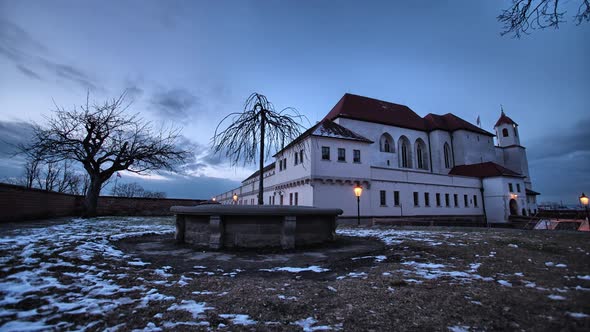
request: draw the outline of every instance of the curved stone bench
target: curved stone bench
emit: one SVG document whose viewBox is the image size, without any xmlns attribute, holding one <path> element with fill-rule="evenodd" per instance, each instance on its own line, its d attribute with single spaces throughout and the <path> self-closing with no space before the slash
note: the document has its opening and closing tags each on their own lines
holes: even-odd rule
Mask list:
<svg viewBox="0 0 590 332">
<path fill-rule="evenodd" d="M 323 209 L 311 207 L 283 206 L 246 206 L 224 205 L 200 205 L 198 206 L 172 206 L 171 211 L 176 214 L 176 240 L 180 243 L 186 243 L 198 246 L 206 246 L 213 249 L 240 247 L 250 248 L 265 247 L 281 247 L 285 249 L 291 249 L 297 246 L 314 244 L 335 240 L 336 217 L 344 212 L 340 209 Z"/>
</svg>

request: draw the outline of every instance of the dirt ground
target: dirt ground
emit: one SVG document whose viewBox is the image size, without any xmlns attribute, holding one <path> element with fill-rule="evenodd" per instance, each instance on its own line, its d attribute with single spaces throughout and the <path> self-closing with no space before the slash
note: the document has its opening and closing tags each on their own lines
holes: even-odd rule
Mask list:
<svg viewBox="0 0 590 332">
<path fill-rule="evenodd" d="M 318 247 L 299 249 L 285 253 L 269 250 L 260 252 L 246 251 L 211 252 L 174 245 L 171 222 L 164 220 L 124 236 L 119 236 L 130 223 L 146 223 L 139 219 L 117 223 L 108 234 L 101 228 L 114 223 L 106 219 L 101 227 L 94 222 L 70 230 L 69 225 L 43 232 L 27 244 L 8 241 L 11 236 L 22 236 L 8 228 L 0 229 L 0 253 L 5 257 L 0 262 L 0 331 L 35 325 L 51 329 L 126 330 L 242 330 L 299 331 L 330 330 L 363 331 L 491 331 L 498 330 L 555 331 L 590 331 L 590 234 L 574 232 L 465 228 L 368 227 L 339 229 L 339 241 L 324 248 Z M 30 242 L 46 247 L 38 252 L 30 254 Z M 29 291 L 14 290 L 15 287 L 30 287 Z M 35 273 L 41 281 L 32 278 L 27 272 Z"/>
</svg>

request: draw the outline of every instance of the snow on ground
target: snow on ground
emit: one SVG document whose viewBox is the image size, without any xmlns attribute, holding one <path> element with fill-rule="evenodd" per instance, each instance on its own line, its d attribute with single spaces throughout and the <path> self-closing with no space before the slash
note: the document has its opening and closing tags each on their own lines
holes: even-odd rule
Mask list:
<svg viewBox="0 0 590 332">
<path fill-rule="evenodd" d="M 251 319 L 248 315 L 242 314 L 220 314 L 219 316 L 223 318 L 228 319 L 233 323 L 231 324 L 240 325 L 244 325 L 244 326 L 257 324 L 257 322 Z"/>
<path fill-rule="evenodd" d="M 277 267 L 269 269 L 260 269 L 260 271 L 271 272 L 288 272 L 292 273 L 309 272 L 307 271 L 319 273 L 329 271 L 329 269 L 324 268 L 317 266 L 311 266 L 307 267 Z"/>
<path fill-rule="evenodd" d="M 350 228 L 348 229 L 337 229 L 337 234 L 346 236 L 365 237 L 375 237 L 380 239 L 387 245 L 397 245 L 409 240 L 423 242 L 432 246 L 437 246 L 443 244 L 446 239 L 454 239 L 454 242 L 447 242 L 446 245 L 457 246 L 467 245 L 458 239 L 465 237 L 469 237 L 473 239 L 478 234 L 474 233 L 450 232 L 415 230 L 380 229 L 368 229 Z"/>
<path fill-rule="evenodd" d="M 37 228 L 23 228 L 5 231 L 0 234 L 0 250 L 8 253 L 13 258 L 0 261 L 0 269 L 5 275 L 0 281 L 0 308 L 2 308 L 2 317 L 13 317 L 10 322 L 0 327 L 4 331 L 36 330 L 43 329 L 78 329 L 82 327 L 66 320 L 52 324 L 59 315 L 84 314 L 100 316 L 121 306 L 133 303 L 140 307 L 148 305 L 152 301 L 173 301 L 174 297 L 158 294 L 151 287 L 141 284 L 129 287 L 119 283 L 126 275 L 112 270 L 110 265 L 119 265 L 121 270 L 140 268 L 148 264 L 125 254 L 113 246 L 113 240 L 131 236 L 169 233 L 174 231 L 173 225 L 168 221 L 164 223 L 159 218 L 110 218 L 82 219 L 74 218 L 58 224 Z M 39 306 L 25 313 L 15 308 L 18 304 L 38 297 Z M 91 264 L 98 255 L 112 264 Z M 64 269 L 77 272 L 53 273 Z M 131 292 L 136 298 L 130 297 Z"/>
<path fill-rule="evenodd" d="M 318 322 L 312 317 L 308 317 L 308 318 L 296 321 L 292 324 L 300 326 L 303 330 L 304 332 L 313 331 L 324 331 L 328 330 L 339 329 L 338 327 L 335 328 L 330 326 L 324 325 L 314 325 Z"/>
</svg>

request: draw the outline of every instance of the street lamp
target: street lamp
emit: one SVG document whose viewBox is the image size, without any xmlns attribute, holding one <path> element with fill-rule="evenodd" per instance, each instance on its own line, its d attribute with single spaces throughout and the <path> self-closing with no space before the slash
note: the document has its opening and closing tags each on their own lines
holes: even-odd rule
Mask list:
<svg viewBox="0 0 590 332">
<path fill-rule="evenodd" d="M 358 183 L 354 188 L 354 193 L 357 198 L 357 225 L 361 226 L 360 225 L 360 197 L 362 193 L 362 188 Z"/>
<path fill-rule="evenodd" d="M 586 220 L 590 220 L 590 216 L 588 210 L 589 199 L 583 192 L 582 194 L 579 198 L 580 203 L 585 207 L 586 215 Z"/>
<path fill-rule="evenodd" d="M 235 205 L 237 204 L 238 196 L 236 193 L 234 193 L 232 198 L 233 198 L 234 205 Z"/>
<path fill-rule="evenodd" d="M 212 197 L 211 201 L 212 200 L 214 203 L 216 201 L 216 197 Z"/>
</svg>

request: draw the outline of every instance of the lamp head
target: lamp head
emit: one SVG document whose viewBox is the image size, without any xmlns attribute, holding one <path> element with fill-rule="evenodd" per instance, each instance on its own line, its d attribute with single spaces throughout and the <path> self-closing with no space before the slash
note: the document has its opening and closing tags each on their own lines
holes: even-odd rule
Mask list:
<svg viewBox="0 0 590 332">
<path fill-rule="evenodd" d="M 356 197 L 360 197 L 362 193 L 362 189 L 363 190 L 361 186 L 357 184 L 354 188 L 354 193 Z"/>
<path fill-rule="evenodd" d="M 579 198 L 581 204 L 587 207 L 589 203 L 589 199 L 583 192 L 582 194 Z"/>
</svg>

